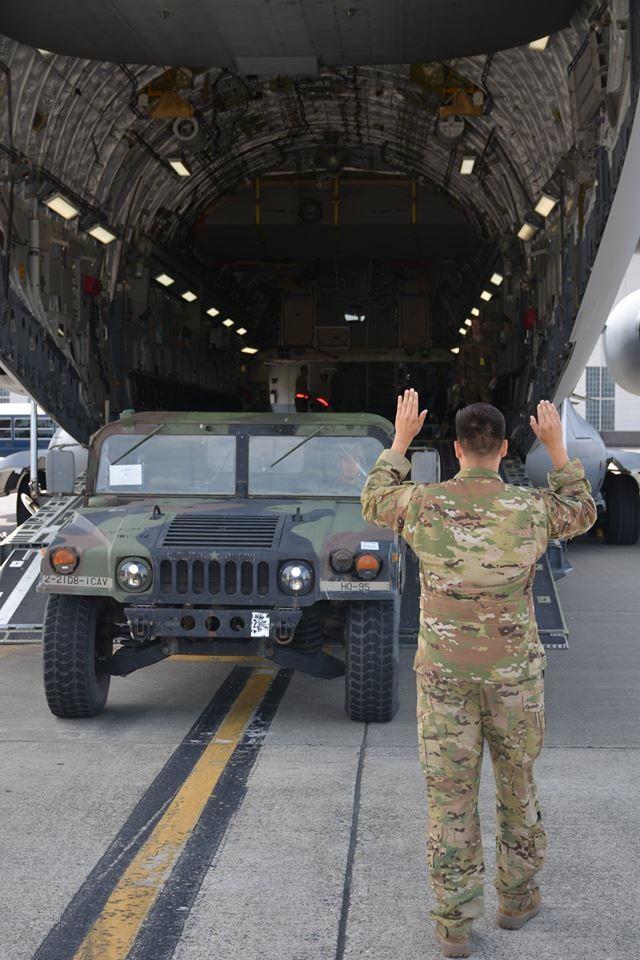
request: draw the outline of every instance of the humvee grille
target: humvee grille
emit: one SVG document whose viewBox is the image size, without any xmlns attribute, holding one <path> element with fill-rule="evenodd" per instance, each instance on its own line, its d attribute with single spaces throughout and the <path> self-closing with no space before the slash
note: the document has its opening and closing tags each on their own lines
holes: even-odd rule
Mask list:
<svg viewBox="0 0 640 960">
<path fill-rule="evenodd" d="M 268 595 L 270 583 L 270 566 L 265 560 L 255 563 L 248 561 L 238 562 L 231 560 L 221 562 L 217 560 L 188 560 L 182 559 L 175 561 L 165 559 L 160 562 L 160 591 L 165 594 L 174 592 L 183 595 L 187 594 L 207 598 L 211 597 L 240 595 L 248 596 L 257 594 L 263 596 Z"/>
<path fill-rule="evenodd" d="M 186 514 L 174 518 L 170 524 L 164 539 L 163 546 L 203 548 L 214 547 L 232 547 L 241 549 L 267 549 L 273 546 L 279 518 L 271 516 L 227 516 L 192 514 Z"/>
</svg>

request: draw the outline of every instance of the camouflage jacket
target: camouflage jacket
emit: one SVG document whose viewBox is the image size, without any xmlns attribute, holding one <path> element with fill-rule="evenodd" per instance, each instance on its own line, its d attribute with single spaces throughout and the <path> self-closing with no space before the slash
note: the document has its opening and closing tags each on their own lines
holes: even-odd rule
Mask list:
<svg viewBox="0 0 640 960">
<path fill-rule="evenodd" d="M 387 449 L 381 454 L 369 474 L 362 493 L 363 515 L 370 522 L 400 532 L 419 558 L 421 586 L 420 628 L 414 670 L 437 678 L 478 682 L 514 682 L 538 675 L 545 666 L 544 652 L 538 636 L 532 592 L 536 561 L 545 551 L 550 538 L 570 538 L 587 531 L 596 520 L 596 509 L 581 462 L 576 459 L 549 474 L 549 489 L 535 489 L 505 484 L 497 472 L 479 468 L 461 470 L 451 481 L 429 485 L 403 482 L 410 468 L 409 460 Z"/>
</svg>

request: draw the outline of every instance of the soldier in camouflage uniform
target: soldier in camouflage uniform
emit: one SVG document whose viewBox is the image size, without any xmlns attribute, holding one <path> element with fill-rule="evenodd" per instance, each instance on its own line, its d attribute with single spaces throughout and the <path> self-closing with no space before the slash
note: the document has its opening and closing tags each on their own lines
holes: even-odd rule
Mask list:
<svg viewBox="0 0 640 960">
<path fill-rule="evenodd" d="M 498 924 L 516 930 L 540 911 L 540 896 L 535 878 L 544 861 L 546 839 L 533 776 L 533 764 L 542 747 L 545 723 L 543 689 L 544 653 L 537 631 L 532 595 L 536 560 L 544 553 L 550 538 L 570 538 L 587 531 L 596 520 L 596 510 L 581 462 L 570 460 L 564 447 L 560 419 L 554 405 L 543 401 L 530 425 L 550 453 L 554 469 L 549 475 L 549 489 L 536 490 L 504 484 L 497 470 L 507 450 L 502 413 L 483 402 L 463 408 L 456 417 L 456 453 L 462 469 L 452 480 L 431 486 L 403 482 L 411 466 L 404 453 L 424 422 L 426 411 L 418 415 L 418 397 L 412 390 L 397 399 L 396 436 L 391 449 L 383 452 L 372 469 L 361 495 L 365 519 L 400 532 L 419 558 L 421 585 L 420 631 L 414 667 L 417 674 L 419 752 L 427 783 L 429 811 L 427 855 L 437 906 L 432 915 L 436 921 L 436 935 L 445 956 L 469 956 L 472 920 L 482 915 L 484 869 L 477 801 L 484 738 L 488 741 L 497 789 L 497 856 Z"/>
</svg>

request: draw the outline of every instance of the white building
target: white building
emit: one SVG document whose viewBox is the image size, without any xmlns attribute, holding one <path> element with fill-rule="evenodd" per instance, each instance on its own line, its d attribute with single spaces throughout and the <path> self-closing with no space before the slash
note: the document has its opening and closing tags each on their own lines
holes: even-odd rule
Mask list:
<svg viewBox="0 0 640 960">
<path fill-rule="evenodd" d="M 0 389 L 0 403 L 23 404 L 27 405 L 29 403 L 29 399 L 26 395 L 10 391 L 9 389 Z"/>
</svg>

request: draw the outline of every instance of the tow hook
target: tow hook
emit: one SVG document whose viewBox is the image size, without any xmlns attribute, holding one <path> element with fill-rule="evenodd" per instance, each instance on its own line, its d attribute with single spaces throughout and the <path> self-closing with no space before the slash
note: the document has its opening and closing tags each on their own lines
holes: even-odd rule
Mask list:
<svg viewBox="0 0 640 960">
<path fill-rule="evenodd" d="M 275 641 L 280 645 L 286 645 L 292 642 L 294 634 L 294 628 L 290 625 L 285 618 L 283 618 L 273 625 L 273 633 Z"/>
<path fill-rule="evenodd" d="M 139 615 L 129 621 L 129 628 L 132 639 L 139 642 L 141 641 L 145 641 L 151 638 L 151 630 L 152 624 L 143 615 Z"/>
</svg>

